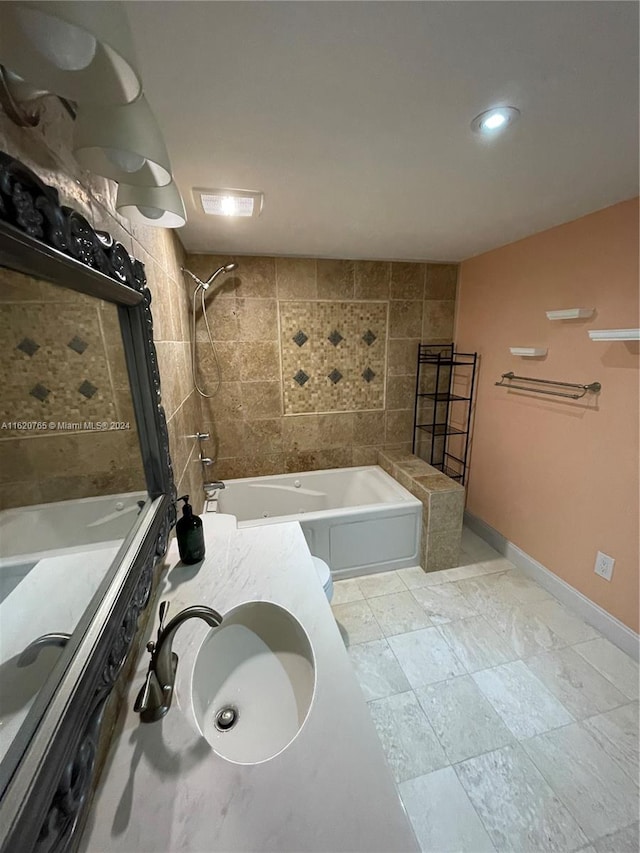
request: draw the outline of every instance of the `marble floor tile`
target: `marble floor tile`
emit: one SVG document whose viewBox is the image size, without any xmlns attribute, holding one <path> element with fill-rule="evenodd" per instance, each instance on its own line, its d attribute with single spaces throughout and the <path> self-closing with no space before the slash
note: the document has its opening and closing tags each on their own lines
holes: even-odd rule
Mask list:
<svg viewBox="0 0 640 853">
<path fill-rule="evenodd" d="M 560 702 L 552 695 L 527 667 L 523 661 L 519 660 L 475 673 L 472 677 L 482 692 L 514 735 L 519 739 L 528 738 L 557 727 L 573 722 L 573 718 Z"/>
<path fill-rule="evenodd" d="M 545 653 L 528 658 L 526 663 L 529 668 L 573 716 L 577 720 L 619 707 L 629 700 L 571 647 Z"/>
<path fill-rule="evenodd" d="M 604 638 L 599 638 L 575 645 L 575 650 L 631 700 L 637 699 L 639 694 L 638 671 L 638 663 Z"/>
<path fill-rule="evenodd" d="M 369 706 L 370 712 L 395 779 L 400 782 L 423 775 L 448 764 L 445 754 L 414 693 L 410 691 L 371 702 Z"/>
<path fill-rule="evenodd" d="M 458 565 L 461 567 L 472 564 L 476 561 L 475 560 L 472 555 L 468 553 L 461 547 L 459 552 L 459 556 Z"/>
<path fill-rule="evenodd" d="M 627 826 L 638 817 L 638 784 L 634 783 L 581 724 L 576 723 L 523 741 L 522 746 L 558 796 L 564 802 L 591 842 Z"/>
<path fill-rule="evenodd" d="M 455 770 L 465 790 L 481 819 L 497 850 L 506 853 L 567 853 L 586 845 L 588 841 L 578 824 L 518 744 L 475 757 L 456 765 Z"/>
<path fill-rule="evenodd" d="M 390 572 L 382 572 L 365 576 L 361 576 L 357 578 L 358 585 L 365 599 L 374 597 L 384 595 L 406 591 L 406 587 L 400 577 L 394 570 Z"/>
<path fill-rule="evenodd" d="M 431 626 L 431 621 L 424 610 L 409 591 L 401 592 L 369 599 L 369 605 L 385 636 L 389 636 L 408 632 Z"/>
<path fill-rule="evenodd" d="M 408 589 L 413 589 L 436 585 L 469 578 L 487 575 L 513 568 L 512 563 L 500 558 L 493 561 L 483 562 L 475 562 L 471 560 L 464 564 L 454 568 L 430 572 L 425 572 L 419 567 L 414 567 L 397 570 L 396 574 L 401 577 Z"/>
<path fill-rule="evenodd" d="M 388 642 L 413 688 L 421 687 L 426 684 L 442 681 L 455 676 L 465 674 L 464 668 L 436 628 L 432 627 L 394 636 L 388 638 Z"/>
<path fill-rule="evenodd" d="M 500 595 L 509 596 L 519 603 L 524 604 L 532 602 L 547 601 L 554 600 L 550 593 L 519 569 L 515 568 L 502 574 L 494 574 L 486 578 L 490 586 L 494 582 Z"/>
<path fill-rule="evenodd" d="M 479 565 L 483 563 L 499 562 L 505 559 L 488 545 L 487 550 L 480 548 L 479 549 L 472 547 L 469 552 L 464 548 L 460 548 L 460 554 L 458 560 L 458 564 L 461 568 L 465 566 L 470 566 L 475 563 Z"/>
<path fill-rule="evenodd" d="M 444 624 L 439 625 L 438 629 L 468 672 L 473 672 L 513 660 L 517 657 L 516 653 L 509 645 L 506 640 L 496 633 L 487 621 L 482 617 L 472 617 Z"/>
<path fill-rule="evenodd" d="M 495 629 L 510 645 L 520 657 L 525 658 L 551 650 L 565 647 L 568 643 L 552 631 L 546 623 L 536 613 L 532 605 L 513 605 L 500 598 L 487 602 L 482 610 L 483 614 Z"/>
<path fill-rule="evenodd" d="M 502 576 L 505 570 L 497 573 L 491 573 L 460 579 L 455 582 L 456 588 L 479 613 L 484 612 L 498 601 L 505 605 L 512 606 L 516 603 L 511 596 L 506 597 L 496 584 L 495 575 Z"/>
<path fill-rule="evenodd" d="M 495 849 L 485 829 L 452 767 L 446 767 L 423 776 L 401 783 L 398 788 L 423 853 L 492 853 Z"/>
<path fill-rule="evenodd" d="M 583 726 L 616 763 L 637 783 L 639 776 L 639 725 L 638 702 L 634 702 L 591 718 L 584 721 Z"/>
<path fill-rule="evenodd" d="M 374 617 L 369 605 L 366 601 L 362 600 L 343 604 L 339 604 L 332 607 L 333 613 L 342 635 L 345 645 L 349 646 L 381 638 L 383 637 L 382 631 Z"/>
<path fill-rule="evenodd" d="M 478 562 L 496 559 L 502 559 L 501 555 L 479 536 L 470 530 L 467 526 L 463 526 L 461 537 L 461 547 L 465 554 L 473 558 Z"/>
<path fill-rule="evenodd" d="M 499 559 L 482 562 L 472 562 L 453 568 L 444 570 L 440 573 L 444 576 L 445 581 L 448 582 L 489 575 L 514 569 L 513 565 L 505 559 L 501 558 Z"/>
<path fill-rule="evenodd" d="M 639 823 L 637 821 L 629 826 L 617 832 L 600 839 L 594 844 L 594 849 L 595 853 L 637 853 L 640 848 L 639 831 Z"/>
<path fill-rule="evenodd" d="M 332 602 L 333 606 L 364 599 L 356 578 L 334 582 L 334 592 Z"/>
<path fill-rule="evenodd" d="M 514 737 L 472 679 L 467 675 L 415 689 L 416 695 L 451 763 L 456 763 L 514 742 Z"/>
<path fill-rule="evenodd" d="M 538 584 L 504 559 L 502 563 L 506 564 L 501 570 L 475 577 L 463 578 L 458 585 L 459 591 L 479 610 L 499 602 L 505 605 L 519 605 L 553 599 L 551 595 Z"/>
<path fill-rule="evenodd" d="M 415 599 L 426 612 L 433 624 L 441 624 L 455 620 L 477 615 L 473 608 L 461 594 L 453 583 L 447 583 L 442 585 L 415 589 L 411 592 Z"/>
<path fill-rule="evenodd" d="M 601 637 L 598 631 L 574 614 L 555 599 L 544 600 L 528 605 L 528 611 L 533 613 L 551 629 L 553 633 L 560 637 L 569 644 L 573 644 Z"/>
<path fill-rule="evenodd" d="M 347 650 L 360 686 L 367 701 L 378 699 L 410 690 L 410 686 L 402 669 L 386 640 L 375 640 L 370 642 L 352 646 Z"/>
<path fill-rule="evenodd" d="M 444 576 L 444 571 L 439 571 L 425 572 L 421 567 L 412 567 L 404 569 L 400 569 L 395 572 L 401 579 L 407 588 L 411 590 L 413 589 L 445 583 L 447 579 Z"/>
</svg>

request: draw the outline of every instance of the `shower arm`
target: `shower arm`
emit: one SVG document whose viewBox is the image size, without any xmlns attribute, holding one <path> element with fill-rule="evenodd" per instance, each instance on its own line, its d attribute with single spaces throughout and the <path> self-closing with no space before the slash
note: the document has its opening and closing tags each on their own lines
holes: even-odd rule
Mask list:
<svg viewBox="0 0 640 853">
<path fill-rule="evenodd" d="M 206 282 L 199 279 L 196 275 L 186 268 L 182 267 L 181 271 L 189 275 L 197 284 L 196 293 L 199 288 L 201 288 L 206 291 L 213 283 L 218 276 L 224 273 L 232 272 L 238 268 L 238 264 L 233 262 L 217 268 Z"/>
</svg>

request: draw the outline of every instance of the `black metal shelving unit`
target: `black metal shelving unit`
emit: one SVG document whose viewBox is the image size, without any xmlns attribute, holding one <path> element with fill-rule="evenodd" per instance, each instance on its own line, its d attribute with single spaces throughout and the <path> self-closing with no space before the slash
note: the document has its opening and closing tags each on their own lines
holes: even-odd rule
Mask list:
<svg viewBox="0 0 640 853">
<path fill-rule="evenodd" d="M 471 405 L 474 393 L 477 364 L 477 353 L 464 353 L 455 351 L 455 344 L 420 344 L 418 350 L 413 442 L 413 453 L 420 456 L 451 478 L 464 484 L 466 479 L 471 423 Z"/>
</svg>

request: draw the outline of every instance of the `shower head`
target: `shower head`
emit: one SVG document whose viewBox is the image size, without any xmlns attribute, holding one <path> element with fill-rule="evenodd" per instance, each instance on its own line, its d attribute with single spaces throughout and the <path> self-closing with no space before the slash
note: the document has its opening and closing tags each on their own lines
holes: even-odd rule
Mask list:
<svg viewBox="0 0 640 853">
<path fill-rule="evenodd" d="M 188 275 L 198 284 L 198 288 L 202 288 L 203 290 L 207 290 L 216 278 L 223 273 L 229 273 L 237 269 L 239 265 L 235 262 L 233 262 L 222 266 L 215 270 L 215 272 L 211 275 L 207 281 L 203 281 L 190 271 L 184 267 L 180 270 Z"/>
</svg>

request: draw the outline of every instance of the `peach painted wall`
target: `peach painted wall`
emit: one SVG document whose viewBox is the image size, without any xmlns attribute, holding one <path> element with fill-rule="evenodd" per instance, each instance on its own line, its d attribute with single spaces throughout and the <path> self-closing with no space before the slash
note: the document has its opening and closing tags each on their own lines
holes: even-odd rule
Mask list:
<svg viewBox="0 0 640 853">
<path fill-rule="evenodd" d="M 638 266 L 638 198 L 613 206 L 466 261 L 461 266 L 455 340 L 459 349 L 481 353 L 467 508 L 568 583 L 630 627 L 638 631 L 639 523 L 638 479 L 639 347 L 637 342 L 591 342 L 587 329 L 638 327 L 639 295 Z M 493 385 L 507 371 L 526 376 L 583 383 L 600 381 L 603 392 L 576 402 L 504 390 Z M 588 320 L 550 322 L 544 311 L 572 307 L 596 308 L 596 315 Z M 613 578 L 610 583 L 593 574 L 597 549 L 616 559 Z M 548 346 L 546 359 L 512 357 L 509 346 Z"/>
</svg>

